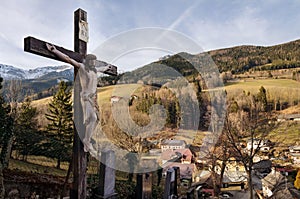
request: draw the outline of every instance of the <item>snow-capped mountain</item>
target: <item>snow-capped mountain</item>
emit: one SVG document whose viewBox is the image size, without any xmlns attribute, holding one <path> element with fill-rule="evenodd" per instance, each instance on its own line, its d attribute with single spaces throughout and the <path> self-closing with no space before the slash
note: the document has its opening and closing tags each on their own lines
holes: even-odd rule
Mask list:
<svg viewBox="0 0 300 199">
<path fill-rule="evenodd" d="M 1 64 L 0 65 L 0 76 L 4 78 L 5 80 L 18 79 L 22 80 L 29 79 L 36 79 L 44 77 L 54 77 L 56 76 L 61 78 L 64 77 L 69 80 L 73 78 L 73 68 L 74 67 L 65 65 L 61 66 L 53 66 L 41 67 L 33 69 L 26 70 L 22 69 L 12 66 Z"/>
</svg>

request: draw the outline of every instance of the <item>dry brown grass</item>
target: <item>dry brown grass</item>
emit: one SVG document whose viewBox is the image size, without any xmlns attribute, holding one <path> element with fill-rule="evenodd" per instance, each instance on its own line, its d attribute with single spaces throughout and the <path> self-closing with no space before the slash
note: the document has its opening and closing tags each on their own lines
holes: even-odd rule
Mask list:
<svg viewBox="0 0 300 199">
<path fill-rule="evenodd" d="M 281 114 L 299 114 L 300 112 L 300 104 L 298 104 L 298 105 L 290 107 L 284 110 L 280 111 Z"/>
</svg>

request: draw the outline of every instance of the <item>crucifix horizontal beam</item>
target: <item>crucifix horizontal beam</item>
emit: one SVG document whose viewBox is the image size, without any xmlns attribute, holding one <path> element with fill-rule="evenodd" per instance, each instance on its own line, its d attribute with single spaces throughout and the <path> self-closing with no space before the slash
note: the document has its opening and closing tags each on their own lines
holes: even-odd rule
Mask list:
<svg viewBox="0 0 300 199">
<path fill-rule="evenodd" d="M 60 61 L 64 61 L 62 60 L 61 60 L 46 48 L 46 43 L 50 44 L 51 43 L 47 42 L 37 39 L 33 37 L 26 37 L 24 40 L 24 51 L 28 52 L 45 57 L 52 59 L 54 59 Z M 101 72 L 105 74 L 116 76 L 117 74 L 117 67 L 113 65 L 107 63 L 103 61 L 96 60 L 96 68 Z M 78 62 L 82 62 L 84 58 L 85 57 L 81 54 L 64 48 L 56 45 L 54 45 L 58 50 L 67 55 L 71 58 Z"/>
<path fill-rule="evenodd" d="M 57 61 L 62 61 L 51 52 L 47 49 L 46 44 L 47 43 L 51 44 L 49 43 L 29 36 L 24 39 L 24 51 L 28 52 L 45 57 L 52 59 L 59 60 Z M 64 48 L 59 46 L 54 45 L 58 50 L 67 55 L 78 62 L 82 62 L 84 57 L 84 56 L 78 53 Z"/>
</svg>

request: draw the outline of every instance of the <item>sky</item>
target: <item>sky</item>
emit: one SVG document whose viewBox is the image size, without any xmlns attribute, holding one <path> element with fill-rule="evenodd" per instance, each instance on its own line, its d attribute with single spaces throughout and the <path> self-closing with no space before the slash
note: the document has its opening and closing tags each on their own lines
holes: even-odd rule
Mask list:
<svg viewBox="0 0 300 199">
<path fill-rule="evenodd" d="M 71 50 L 73 49 L 73 17 L 74 11 L 80 8 L 88 12 L 89 34 L 88 53 L 93 53 L 99 46 L 113 38 L 128 31 L 152 27 L 175 31 L 184 35 L 195 42 L 205 51 L 241 45 L 256 45 L 267 46 L 279 44 L 294 40 L 300 39 L 300 1 L 295 0 L 180 0 L 92 0 L 2 0 L 0 6 L 0 63 L 26 69 L 47 66 L 63 65 L 63 63 L 24 52 L 23 39 L 29 35 L 58 45 Z M 157 60 L 168 53 L 164 51 L 139 49 L 123 55 L 113 61 L 120 71 L 132 70 L 143 65 Z M 110 47 L 118 48 L 118 44 Z"/>
</svg>

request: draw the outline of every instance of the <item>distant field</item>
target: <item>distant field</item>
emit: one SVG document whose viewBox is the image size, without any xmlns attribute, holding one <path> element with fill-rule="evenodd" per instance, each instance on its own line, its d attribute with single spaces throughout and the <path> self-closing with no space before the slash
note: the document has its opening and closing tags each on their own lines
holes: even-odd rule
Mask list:
<svg viewBox="0 0 300 199">
<path fill-rule="evenodd" d="M 295 81 L 290 79 L 245 79 L 245 80 L 234 82 L 230 82 L 225 85 L 225 88 L 228 94 L 229 99 L 230 98 L 238 95 L 244 91 L 249 92 L 254 94 L 258 92 L 260 87 L 262 86 L 267 90 L 267 94 L 268 100 L 282 100 L 288 102 L 292 102 L 295 100 L 300 101 L 300 82 Z"/>
<path fill-rule="evenodd" d="M 293 145 L 299 145 L 300 143 L 300 122 L 296 122 L 290 121 L 288 122 L 284 122 L 280 123 L 279 127 L 271 132 L 267 137 L 273 142 L 277 143 L 277 146 L 280 147 L 284 147 L 286 148 Z"/>
<path fill-rule="evenodd" d="M 113 96 L 118 96 L 126 98 L 130 98 L 131 95 L 134 94 L 135 90 L 137 90 L 143 86 L 140 84 L 121 84 L 119 85 L 109 86 L 98 88 L 98 103 L 102 105 L 106 103 L 110 102 L 110 97 Z"/>
<path fill-rule="evenodd" d="M 300 100 L 300 82 L 295 81 L 290 79 L 252 79 L 250 78 L 239 81 L 226 83 L 225 88 L 228 94 L 228 97 L 236 96 L 244 91 L 249 92 L 254 94 L 258 92 L 260 87 L 263 86 L 267 91 L 267 96 L 269 100 L 278 99 L 286 100 L 288 102 L 292 100 Z M 124 97 L 129 97 L 136 92 L 143 86 L 139 84 L 121 84 L 119 85 L 109 86 L 98 88 L 98 103 L 102 105 L 110 102 L 110 97 L 114 95 Z M 39 107 L 39 106 L 43 105 L 45 110 L 46 106 L 50 101 L 51 97 L 38 100 L 32 102 L 32 105 Z"/>
<path fill-rule="evenodd" d="M 286 79 L 244 79 L 246 80 L 236 82 L 232 82 L 228 83 L 225 85 L 226 89 L 230 89 L 228 90 L 235 89 L 241 87 L 245 88 L 245 90 L 250 89 L 259 89 L 261 85 L 267 88 L 275 88 L 273 87 L 282 88 L 300 88 L 300 82 L 294 81 L 296 80 Z"/>
</svg>

